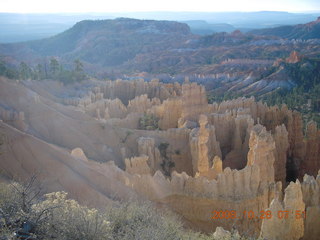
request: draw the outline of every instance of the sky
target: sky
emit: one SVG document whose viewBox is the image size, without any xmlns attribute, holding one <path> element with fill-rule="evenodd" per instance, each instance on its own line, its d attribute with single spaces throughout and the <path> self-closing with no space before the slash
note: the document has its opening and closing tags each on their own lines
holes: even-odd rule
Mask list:
<svg viewBox="0 0 320 240">
<path fill-rule="evenodd" d="M 157 11 L 178 11 L 207 12 L 214 12 L 237 11 L 245 12 L 256 11 L 278 11 L 299 12 L 316 11 L 320 10 L 320 0 L 156 0 L 158 1 L 150 0 L 88 0 L 90 1 L 75 0 L 1 0 L 0 7 L 0 12 L 36 13 L 79 12 L 85 13 L 86 12 L 134 12 Z"/>
</svg>

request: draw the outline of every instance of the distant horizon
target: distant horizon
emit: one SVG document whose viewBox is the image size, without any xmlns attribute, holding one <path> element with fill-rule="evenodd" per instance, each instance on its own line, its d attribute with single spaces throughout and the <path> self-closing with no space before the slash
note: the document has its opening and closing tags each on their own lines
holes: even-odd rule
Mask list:
<svg viewBox="0 0 320 240">
<path fill-rule="evenodd" d="M 272 13 L 272 12 L 277 13 L 281 13 L 302 14 L 315 14 L 319 13 L 320 15 L 320 9 L 318 10 L 295 11 L 277 11 L 267 10 L 247 11 L 171 11 L 167 10 L 163 11 L 129 11 L 99 12 L 90 12 L 92 11 L 84 12 L 33 12 L 17 12 L 1 11 L 1 8 L 0 10 L 0 14 L 69 14 L 73 15 L 86 14 L 119 14 L 123 13 L 127 14 L 142 13 L 205 13 L 203 14 L 210 13 L 259 13 L 268 12 Z"/>
<path fill-rule="evenodd" d="M 31 0 L 27 1 L 21 0 L 2 0 L 0 11 L 2 13 L 37 13 L 41 14 L 58 13 L 101 13 L 122 13 L 145 12 L 201 12 L 205 13 L 216 12 L 259 12 L 268 11 L 296 13 L 301 13 L 320 12 L 320 0 L 270 0 L 266 1 L 246 0 L 226 0 L 222 1 L 212 0 L 199 0 L 196 2 L 187 2 L 180 0 L 173 1 L 171 0 L 164 0 L 155 3 L 147 0 L 137 0 L 133 1 L 129 0 L 118 0 L 111 3 L 107 3 L 101 0 L 92 0 L 89 2 L 81 2 L 73 0 L 66 1 L 64 0 L 49 1 Z"/>
</svg>

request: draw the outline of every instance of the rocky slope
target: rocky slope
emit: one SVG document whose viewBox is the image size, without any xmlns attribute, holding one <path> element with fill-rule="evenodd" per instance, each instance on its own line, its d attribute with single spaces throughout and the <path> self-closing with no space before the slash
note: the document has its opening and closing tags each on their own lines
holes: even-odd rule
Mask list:
<svg viewBox="0 0 320 240">
<path fill-rule="evenodd" d="M 238 87 L 240 83 L 248 86 L 256 81 L 264 80 L 260 83 L 253 86 L 246 91 L 251 92 L 265 88 L 265 92 L 280 88 L 289 88 L 293 86 L 288 81 L 288 77 L 284 74 L 278 75 L 281 79 L 264 79 L 275 61 L 280 58 L 288 57 L 292 51 L 298 51 L 300 55 L 318 58 L 320 51 L 319 39 L 303 40 L 298 36 L 293 40 L 270 36 L 260 36 L 253 34 L 246 34 L 236 31 L 229 33 L 217 33 L 206 36 L 193 35 L 186 24 L 169 21 L 152 21 L 121 18 L 116 20 L 83 21 L 78 23 L 68 30 L 53 37 L 41 40 L 15 44 L 0 44 L 0 58 L 9 64 L 18 66 L 23 60 L 33 68 L 39 63 L 48 68 L 51 56 L 57 59 L 69 69 L 75 59 L 80 59 L 84 64 L 84 69 L 88 72 L 100 77 L 116 78 L 125 74 L 133 74 L 145 72 L 155 75 L 168 74 L 168 76 L 181 74 L 191 76 L 204 76 L 211 85 L 225 81 L 230 82 L 228 89 L 234 86 Z"/>
<path fill-rule="evenodd" d="M 273 28 L 263 29 L 251 31 L 251 33 L 259 35 L 266 35 L 277 36 L 282 38 L 291 39 L 301 39 L 305 40 L 310 39 L 318 39 L 320 36 L 320 16 L 316 21 L 310 22 L 306 24 L 302 24 L 290 26 L 284 26 Z"/>
<path fill-rule="evenodd" d="M 182 216 L 188 226 L 207 232 L 213 232 L 217 226 L 231 231 L 234 226 L 241 234 L 274 239 L 315 239 L 318 235 L 319 204 L 320 134 L 315 123 L 310 123 L 304 136 L 301 115 L 286 108 L 269 107 L 251 98 L 241 98 L 227 102 L 208 104 L 204 87 L 195 83 L 173 84 L 163 84 L 156 80 L 150 82 L 121 80 L 101 82 L 92 80 L 79 84 L 64 86 L 52 81 L 25 81 L 17 82 L 2 78 L 0 91 L 1 121 L 0 130 L 4 140 L 1 146 L 0 165 L 3 174 L 20 180 L 37 172 L 48 191 L 65 190 L 81 202 L 98 207 L 115 198 L 125 199 L 139 196 L 169 207 Z M 159 130 L 141 124 L 141 119 L 152 115 L 157 119 Z M 285 219 L 280 219 L 278 211 L 287 211 L 291 214 Z M 270 209 L 273 218 L 266 218 L 265 214 Z M 222 210 L 226 215 L 214 215 Z"/>
</svg>

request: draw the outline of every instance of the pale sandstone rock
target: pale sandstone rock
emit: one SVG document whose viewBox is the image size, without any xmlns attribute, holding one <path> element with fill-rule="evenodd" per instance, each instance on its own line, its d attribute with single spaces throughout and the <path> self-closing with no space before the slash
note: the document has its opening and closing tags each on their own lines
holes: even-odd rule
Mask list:
<svg viewBox="0 0 320 240">
<path fill-rule="evenodd" d="M 275 181 L 281 181 L 283 186 L 285 186 L 286 180 L 286 169 L 287 155 L 287 151 L 289 147 L 288 137 L 288 133 L 285 126 L 286 125 L 276 126 L 274 137 L 275 143 L 275 150 L 274 154 L 275 158 L 274 164 L 275 174 Z"/>
<path fill-rule="evenodd" d="M 307 240 L 310 239 L 318 239 L 320 235 L 320 227 L 319 229 L 320 223 L 320 206 L 314 206 L 312 207 L 307 207 L 306 212 L 305 231 L 303 239 Z"/>
<path fill-rule="evenodd" d="M 228 111 L 224 113 L 217 113 L 209 114 L 208 117 L 208 122 L 215 127 L 215 132 L 217 141 L 219 141 L 222 154 L 224 156 L 229 152 L 232 150 L 232 146 L 233 138 L 235 127 L 235 122 L 234 117 L 230 111 Z"/>
<path fill-rule="evenodd" d="M 162 101 L 174 95 L 179 94 L 180 89 L 180 85 L 171 85 L 167 87 L 165 84 L 161 84 L 158 80 L 153 80 L 150 82 L 144 82 L 142 78 L 141 80 L 127 81 L 119 79 L 115 81 L 106 81 L 104 86 L 100 87 L 101 91 L 104 95 L 104 98 L 110 99 L 119 98 L 126 106 L 129 102 L 129 101 L 140 95 L 147 94 L 150 99 L 154 98 L 158 98 Z"/>
<path fill-rule="evenodd" d="M 140 137 L 138 140 L 138 151 L 140 155 L 144 155 L 148 156 L 148 160 L 150 168 L 152 172 L 153 173 L 158 170 L 160 170 L 161 157 L 158 149 L 155 145 L 155 141 L 154 138 L 146 137 Z"/>
<path fill-rule="evenodd" d="M 313 176 L 306 175 L 304 176 L 303 181 L 301 185 L 302 189 L 303 197 L 304 202 L 306 206 L 306 213 L 304 239 L 317 239 L 320 235 L 320 227 L 319 229 L 320 223 L 320 170 L 319 172 L 316 180 Z"/>
<path fill-rule="evenodd" d="M 301 189 L 301 185 L 298 179 L 295 183 L 291 182 L 289 186 L 285 189 L 284 204 L 286 210 L 291 211 L 301 211 L 299 212 L 305 211 L 305 204 L 303 201 L 303 195 Z M 287 233 L 286 235 L 287 239 L 298 239 L 302 237 L 304 233 L 304 221 L 302 217 L 298 219 L 292 217 L 287 219 L 286 223 L 287 229 Z"/>
<path fill-rule="evenodd" d="M 190 129 L 197 128 L 198 126 L 197 122 L 188 120 L 184 120 L 182 117 L 178 119 L 178 127 L 181 128 L 186 128 Z"/>
<path fill-rule="evenodd" d="M 275 143 L 270 133 L 267 132 L 265 128 L 261 125 L 257 125 L 253 127 L 250 137 L 249 144 L 250 149 L 248 153 L 248 161 L 247 166 L 251 166 L 256 163 L 260 169 L 260 173 L 261 181 L 265 181 L 272 182 L 274 181 L 274 168 L 269 166 L 273 166 L 275 160 L 274 153 L 275 147 Z"/>
<path fill-rule="evenodd" d="M 206 93 L 204 87 L 195 83 L 190 83 L 192 84 L 183 84 L 182 87 L 182 111 L 181 118 L 184 119 L 180 121 L 179 127 L 185 123 L 183 122 L 188 120 L 197 122 L 200 115 L 201 114 L 206 114 L 209 110 Z"/>
<path fill-rule="evenodd" d="M 235 128 L 233 132 L 233 138 L 232 136 L 233 141 L 228 148 L 232 149 L 226 156 L 224 160 L 224 167 L 229 167 L 233 169 L 241 169 L 245 167 L 247 163 L 246 157 L 249 150 L 249 143 L 250 133 L 254 125 L 254 121 L 249 114 L 248 116 L 246 112 L 242 114 L 239 110 L 234 113 L 235 117 L 234 122 L 235 120 Z"/>
<path fill-rule="evenodd" d="M 120 100 L 116 98 L 112 100 L 108 99 L 103 99 L 92 103 L 87 105 L 85 108 L 85 112 L 90 115 L 98 118 L 97 113 L 98 110 L 100 118 L 108 119 L 111 118 L 124 118 L 127 114 L 128 113 L 127 109 Z"/>
<path fill-rule="evenodd" d="M 320 152 L 320 134 L 317 129 L 317 124 L 314 122 L 310 122 L 307 124 L 306 137 L 307 135 L 306 146 L 306 153 L 305 157 L 301 163 L 300 168 L 300 176 L 303 176 L 304 174 L 308 174 L 316 177 L 317 173 L 320 168 L 320 158 L 319 160 Z"/>
<path fill-rule="evenodd" d="M 217 113 L 223 113 L 227 111 L 231 111 L 235 109 L 237 110 L 242 108 L 243 109 L 249 109 L 250 113 L 250 114 L 255 121 L 257 120 L 257 116 L 259 111 L 259 105 L 261 108 L 261 105 L 255 101 L 254 97 L 250 97 L 252 98 L 241 98 L 225 101 L 220 104 L 219 104 L 218 108 Z"/>
<path fill-rule="evenodd" d="M 213 235 L 214 239 L 220 240 L 231 239 L 231 234 L 230 232 L 225 230 L 221 227 L 217 227 Z"/>
<path fill-rule="evenodd" d="M 72 150 L 71 153 L 72 156 L 78 159 L 81 159 L 83 161 L 88 161 L 88 160 L 85 154 L 81 148 L 76 148 Z"/>
<path fill-rule="evenodd" d="M 142 155 L 142 156 L 130 158 L 131 159 L 125 159 L 126 171 L 127 172 L 131 174 L 137 174 L 141 175 L 143 174 L 150 175 L 151 173 L 150 167 L 148 166 L 147 162 L 149 158 L 145 155 Z"/>
<path fill-rule="evenodd" d="M 159 104 L 156 105 L 149 110 L 148 109 L 148 113 L 153 114 L 159 119 L 159 123 L 158 124 L 161 130 L 166 130 L 170 128 L 174 128 L 178 127 L 178 121 L 181 116 L 182 112 L 182 100 L 179 98 L 175 97 L 175 98 L 166 99 L 161 105 Z"/>
<path fill-rule="evenodd" d="M 111 118 L 109 111 L 109 109 L 110 108 L 106 107 L 104 113 L 104 119 L 107 120 Z"/>
<path fill-rule="evenodd" d="M 279 201 L 279 199 L 275 198 L 271 203 L 269 208 L 265 210 L 265 212 L 270 211 L 271 211 L 272 217 L 269 219 L 263 220 L 260 235 L 261 239 L 262 238 L 273 240 L 282 239 L 286 238 L 285 233 L 286 229 L 285 228 L 285 220 L 284 218 L 280 218 L 278 217 L 278 213 L 279 211 L 283 212 L 284 210 L 284 206 L 283 208 L 282 202 Z M 290 217 L 292 217 L 291 214 Z"/>
<path fill-rule="evenodd" d="M 287 106 L 270 108 L 252 98 L 248 99 L 242 98 L 217 104 L 208 105 L 205 99 L 205 90 L 195 84 L 188 84 L 185 93 L 179 84 L 162 84 L 155 80 L 149 83 L 141 81 L 117 81 L 104 83 L 81 99 L 72 99 L 77 107 L 58 107 L 43 100 L 37 104 L 37 108 L 47 109 L 48 118 L 54 122 L 54 128 L 43 124 L 48 119 L 31 116 L 38 112 L 31 106 L 23 108 L 18 103 L 12 108 L 18 111 L 27 109 L 25 122 L 37 127 L 36 133 L 47 141 L 65 146 L 70 149 L 80 145 L 91 158 L 102 160 L 117 160 L 132 156 L 141 156 L 136 158 L 127 160 L 128 170 L 133 172 L 122 171 L 113 164 L 94 164 L 90 161 L 77 161 L 67 153 L 68 167 L 60 168 L 66 171 L 75 167 L 76 171 L 67 171 L 74 177 L 79 177 L 73 172 L 80 172 L 84 180 L 90 179 L 89 185 L 83 182 L 79 186 L 69 183 L 62 174 L 53 178 L 64 177 L 62 184 L 66 189 L 70 189 L 84 198 L 95 191 L 105 194 L 112 194 L 121 186 L 113 184 L 112 178 L 143 196 L 169 206 L 195 226 L 205 231 L 211 231 L 219 225 L 231 231 L 233 225 L 239 226 L 239 231 L 258 235 L 261 227 L 261 220 L 241 218 L 235 221 L 229 220 L 211 221 L 211 210 L 235 210 L 239 213 L 252 210 L 256 214 L 269 207 L 280 209 L 302 208 L 298 189 L 286 191 L 285 203 L 282 203 L 281 183 L 285 179 L 283 167 L 286 159 L 286 137 L 288 141 L 288 159 L 294 159 L 295 168 L 311 163 L 304 169 L 310 169 L 318 158 L 316 157 L 315 126 L 309 125 L 307 132 L 307 139 L 304 143 L 301 116 L 288 110 Z M 316 179 L 307 177 L 301 186 L 304 203 L 311 215 L 306 218 L 305 236 L 315 239 L 317 226 L 319 199 L 318 187 L 320 183 L 320 174 Z M 162 131 L 152 131 L 132 130 L 132 136 L 125 139 L 127 128 L 135 129 L 141 114 L 128 113 L 129 101 L 131 110 L 155 114 L 164 130 L 178 125 L 184 127 L 190 123 L 195 138 L 193 148 L 189 142 L 191 130 L 185 128 Z M 263 225 L 263 234 L 278 228 L 288 236 L 301 236 L 301 222 L 287 220 L 283 223 L 273 222 L 268 225 L 267 219 Z M 165 177 L 159 170 L 160 154 L 156 146 L 162 142 L 169 143 L 167 154 L 175 164 L 171 177 Z M 22 154 L 20 163 L 27 169 L 42 163 L 43 161 L 31 162 L 32 155 L 23 148 L 19 148 Z M 194 174 L 192 163 L 192 154 L 205 161 L 199 165 L 213 175 Z M 22 166 L 11 163 L 5 159 L 4 168 L 12 172 Z M 47 163 L 46 154 L 35 148 L 36 157 Z M 17 101 L 0 88 L 0 96 L 13 102 Z M 218 145 L 211 142 L 220 143 L 221 155 L 212 153 L 220 151 L 212 149 Z M 96 116 L 98 109 L 101 118 L 99 122 L 89 116 Z M 197 122 L 201 114 L 207 115 L 208 121 L 201 115 L 200 128 Z M 22 160 L 24 155 L 29 156 L 27 165 Z M 152 139 L 144 142 L 139 143 L 140 137 Z M 88 188 L 91 183 L 95 186 L 94 191 Z M 277 199 L 278 203 L 270 204 L 273 199 Z M 297 227 L 297 232 L 292 231 L 292 226 Z M 228 159 L 232 160 L 230 164 L 225 164 Z M 172 117 L 166 113 L 173 111 Z M 11 95 L 24 96 L 20 93 Z M 186 95 L 190 98 L 185 103 Z M 49 151 L 52 146 L 45 146 Z M 55 114 L 50 114 L 53 108 Z M 84 194 L 80 189 L 86 189 Z M 191 106 L 189 112 L 187 104 Z M 67 118 L 60 117 L 67 114 Z M 102 129 L 101 122 L 105 122 Z M 86 132 L 80 133 L 83 128 Z M 77 109 L 77 113 L 71 109 Z M 126 191 L 120 191 L 125 195 Z"/>
<path fill-rule="evenodd" d="M 200 129 L 193 129 L 190 134 L 190 146 L 192 158 L 193 168 L 194 172 L 199 172 L 199 176 L 208 176 L 209 169 L 212 165 L 211 160 L 215 155 L 221 157 L 221 153 L 219 144 L 216 140 L 215 135 L 215 130 L 213 126 L 208 125 L 208 120 L 206 115 L 200 115 L 199 120 Z"/>
<path fill-rule="evenodd" d="M 213 169 L 218 173 L 222 173 L 223 169 L 222 165 L 222 161 L 220 157 L 219 156 L 215 156 L 213 160 L 212 169 Z"/>
<path fill-rule="evenodd" d="M 100 110 L 101 109 L 96 109 L 96 116 L 95 116 L 99 121 L 101 119 Z"/>
<path fill-rule="evenodd" d="M 139 125 L 139 121 L 142 116 L 140 113 L 131 113 L 126 116 L 126 117 L 121 119 L 119 118 L 108 118 L 106 122 L 116 127 L 132 129 L 137 129 Z"/>
<path fill-rule="evenodd" d="M 289 186 L 285 190 L 285 194 L 283 204 L 277 199 L 275 199 L 271 202 L 270 207 L 268 210 L 272 212 L 272 218 L 263 220 L 261 230 L 260 237 L 272 240 L 297 240 L 303 237 L 304 233 L 304 220 L 302 217 L 296 218 L 296 211 L 302 212 L 305 211 L 305 205 L 303 199 L 300 181 L 299 183 L 298 179 L 296 183 L 291 182 Z M 288 211 L 288 218 L 281 218 L 277 216 L 280 210 L 280 215 L 284 211 Z"/>
<path fill-rule="evenodd" d="M 313 176 L 305 175 L 303 179 L 302 185 L 302 189 L 303 197 L 305 203 L 307 207 L 312 206 L 319 206 L 320 204 L 320 185 Z"/>
<path fill-rule="evenodd" d="M 129 113 L 135 112 L 142 113 L 146 112 L 147 110 L 147 109 L 151 108 L 152 104 L 152 103 L 146 94 L 138 96 L 137 95 L 134 99 L 130 100 L 127 108 Z"/>
<path fill-rule="evenodd" d="M 5 109 L 0 106 L 0 119 L 6 123 L 12 124 L 13 126 L 22 131 L 26 131 L 28 128 L 28 126 L 25 121 L 25 113 L 22 111 L 16 111 L 11 109 L 9 110 Z"/>
</svg>

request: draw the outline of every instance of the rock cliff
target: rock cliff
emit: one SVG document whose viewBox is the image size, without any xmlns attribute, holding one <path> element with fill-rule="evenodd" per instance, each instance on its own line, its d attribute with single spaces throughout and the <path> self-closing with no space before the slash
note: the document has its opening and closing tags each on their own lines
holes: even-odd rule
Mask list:
<svg viewBox="0 0 320 240">
<path fill-rule="evenodd" d="M 133 195 L 142 197 L 170 207 L 187 221 L 190 226 L 210 233 L 219 226 L 229 231 L 235 226 L 241 234 L 246 233 L 252 236 L 279 239 L 283 236 L 287 239 L 314 239 L 319 235 L 320 193 L 319 155 L 320 137 L 316 124 L 308 123 L 305 136 L 300 113 L 290 110 L 286 107 L 269 107 L 253 98 L 241 98 L 220 103 L 208 104 L 204 87 L 194 83 L 174 84 L 163 84 L 156 80 L 147 83 L 142 80 L 128 81 L 87 82 L 81 89 L 77 86 L 62 86 L 41 82 L 21 83 L 0 79 L 0 103 L 1 131 L 9 137 L 8 145 L 1 147 L 0 168 L 11 176 L 17 173 L 24 177 L 30 176 L 35 170 L 42 170 L 42 179 L 48 182 L 48 191 L 63 190 L 70 192 L 84 202 L 92 200 L 92 205 L 101 206 L 114 194 L 121 199 Z M 145 115 L 157 118 L 158 129 L 139 128 L 140 121 Z M 304 218 L 277 218 L 278 211 L 293 211 L 292 216 L 298 211 L 307 213 Z M 215 217 L 214 212 L 235 212 L 237 218 Z M 273 211 L 273 219 L 260 218 L 261 212 Z"/>
</svg>

